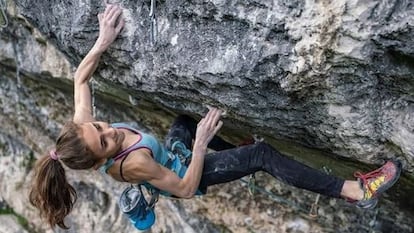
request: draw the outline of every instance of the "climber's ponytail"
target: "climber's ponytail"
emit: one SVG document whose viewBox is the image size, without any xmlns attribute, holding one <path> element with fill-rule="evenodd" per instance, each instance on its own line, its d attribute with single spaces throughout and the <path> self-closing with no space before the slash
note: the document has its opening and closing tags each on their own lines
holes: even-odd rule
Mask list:
<svg viewBox="0 0 414 233">
<path fill-rule="evenodd" d="M 37 161 L 34 180 L 29 197 L 31 203 L 40 210 L 41 217 L 45 218 L 52 227 L 56 225 L 64 229 L 68 229 L 64 222 L 64 218 L 70 213 L 77 198 L 77 195 L 75 190 L 67 181 L 64 169 L 60 161 L 52 159 L 49 154 L 44 156 Z"/>
<path fill-rule="evenodd" d="M 30 202 L 40 210 L 40 215 L 47 220 L 49 224 L 53 227 L 57 225 L 62 228 L 68 229 L 64 222 L 64 218 L 70 213 L 77 198 L 76 191 L 67 181 L 63 164 L 72 169 L 88 169 L 93 167 L 98 160 L 88 148 L 82 139 L 79 135 L 82 133 L 80 127 L 76 124 L 72 122 L 68 122 L 62 130 L 60 135 L 57 140 L 55 150 L 50 151 L 36 162 L 35 168 L 35 172 L 31 190 L 29 196 Z"/>
</svg>

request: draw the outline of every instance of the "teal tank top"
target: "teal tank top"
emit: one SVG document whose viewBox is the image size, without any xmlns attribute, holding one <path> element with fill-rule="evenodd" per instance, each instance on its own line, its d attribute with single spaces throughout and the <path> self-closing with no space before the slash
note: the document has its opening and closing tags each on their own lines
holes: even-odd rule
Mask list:
<svg viewBox="0 0 414 233">
<path fill-rule="evenodd" d="M 159 142 L 153 135 L 144 133 L 139 131 L 125 123 L 114 123 L 110 125 L 115 128 L 122 129 L 126 129 L 131 131 L 137 134 L 137 141 L 133 144 L 110 159 L 103 165 L 99 169 L 101 172 L 106 174 L 108 169 L 114 164 L 114 162 L 126 156 L 131 152 L 138 149 L 145 148 L 151 151 L 154 160 L 158 163 L 171 170 L 175 173 L 181 178 L 183 178 L 187 169 L 187 166 L 183 164 L 179 155 L 167 150 L 165 146 L 159 143 Z M 186 148 L 184 144 L 177 140 L 172 146 L 172 150 L 175 151 L 174 148 L 179 149 L 181 156 L 188 158 L 192 155 L 191 151 Z M 142 185 L 149 189 L 155 189 L 157 188 L 146 182 Z M 171 194 L 167 192 L 161 190 L 160 194 L 167 196 L 171 196 Z M 195 195 L 201 195 L 202 193 L 198 190 Z M 142 137 L 138 137 L 139 134 Z"/>
</svg>

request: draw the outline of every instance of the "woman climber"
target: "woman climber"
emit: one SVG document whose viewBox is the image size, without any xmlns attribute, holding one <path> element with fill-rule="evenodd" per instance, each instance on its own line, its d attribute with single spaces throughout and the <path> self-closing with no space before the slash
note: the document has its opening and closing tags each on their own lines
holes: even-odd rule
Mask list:
<svg viewBox="0 0 414 233">
<path fill-rule="evenodd" d="M 47 153 L 36 162 L 33 184 L 30 193 L 30 202 L 40 210 L 41 216 L 45 218 L 51 226 L 57 225 L 62 228 L 67 228 L 63 220 L 71 211 L 77 197 L 75 189 L 67 182 L 63 164 L 72 169 L 96 169 L 100 168 L 117 181 L 133 183 L 144 183 L 177 197 L 184 198 L 191 198 L 196 194 L 206 193 L 208 186 L 232 181 L 257 171 L 264 171 L 290 185 L 332 197 L 353 200 L 359 208 L 372 208 L 376 205 L 379 195 L 392 186 L 398 179 L 402 168 L 399 162 L 390 161 L 378 169 L 367 174 L 358 174 L 358 180 L 346 180 L 326 174 L 286 157 L 269 145 L 263 142 L 237 147 L 215 136 L 223 124 L 220 120 L 223 111 L 213 107 L 198 123 L 188 116 L 179 116 L 173 124 L 166 137 L 164 145 L 160 144 L 153 136 L 143 133 L 124 124 L 110 124 L 95 120 L 92 114 L 91 95 L 88 83 L 97 66 L 101 56 L 118 36 L 125 24 L 121 14 L 121 8 L 115 5 L 107 5 L 103 13 L 98 14 L 99 24 L 99 35 L 94 45 L 76 70 L 74 80 L 74 104 L 75 112 L 72 121 L 65 124 L 56 142 L 55 149 Z M 178 145 L 184 152 L 187 148 L 192 150 L 191 162 L 184 164 L 171 164 L 171 151 Z M 207 148 L 212 148 L 215 152 L 207 153 Z"/>
</svg>

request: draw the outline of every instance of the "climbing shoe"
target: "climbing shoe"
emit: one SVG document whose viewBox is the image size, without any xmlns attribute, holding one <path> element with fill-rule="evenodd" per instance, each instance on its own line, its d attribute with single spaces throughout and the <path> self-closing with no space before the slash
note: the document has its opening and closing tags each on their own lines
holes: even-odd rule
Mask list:
<svg viewBox="0 0 414 233">
<path fill-rule="evenodd" d="M 363 199 L 358 201 L 352 200 L 348 200 L 349 202 L 353 202 L 357 207 L 367 209 L 374 209 L 378 201 L 378 197 L 384 192 L 394 185 L 400 176 L 401 171 L 402 167 L 401 163 L 397 161 L 389 161 L 381 167 L 375 170 L 365 174 L 359 172 L 355 172 L 354 175 L 357 178 L 364 193 Z"/>
</svg>

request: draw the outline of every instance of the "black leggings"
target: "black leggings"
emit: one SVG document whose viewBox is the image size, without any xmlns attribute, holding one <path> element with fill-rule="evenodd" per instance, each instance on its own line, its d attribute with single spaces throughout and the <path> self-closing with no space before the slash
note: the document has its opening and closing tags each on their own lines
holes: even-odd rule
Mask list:
<svg viewBox="0 0 414 233">
<path fill-rule="evenodd" d="M 207 187 L 211 185 L 229 182 L 259 171 L 264 171 L 276 178 L 290 185 L 332 197 L 339 198 L 345 180 L 329 175 L 286 157 L 268 144 L 262 142 L 244 146 L 237 147 L 225 141 L 216 135 L 207 147 L 217 151 L 206 155 L 199 189 L 206 192 Z M 181 115 L 176 119 L 168 133 L 165 142 L 166 148 L 171 148 L 172 143 L 179 140 L 185 144 L 188 148 L 192 148 L 192 141 L 195 137 L 197 122 L 192 118 L 185 115 Z"/>
</svg>

